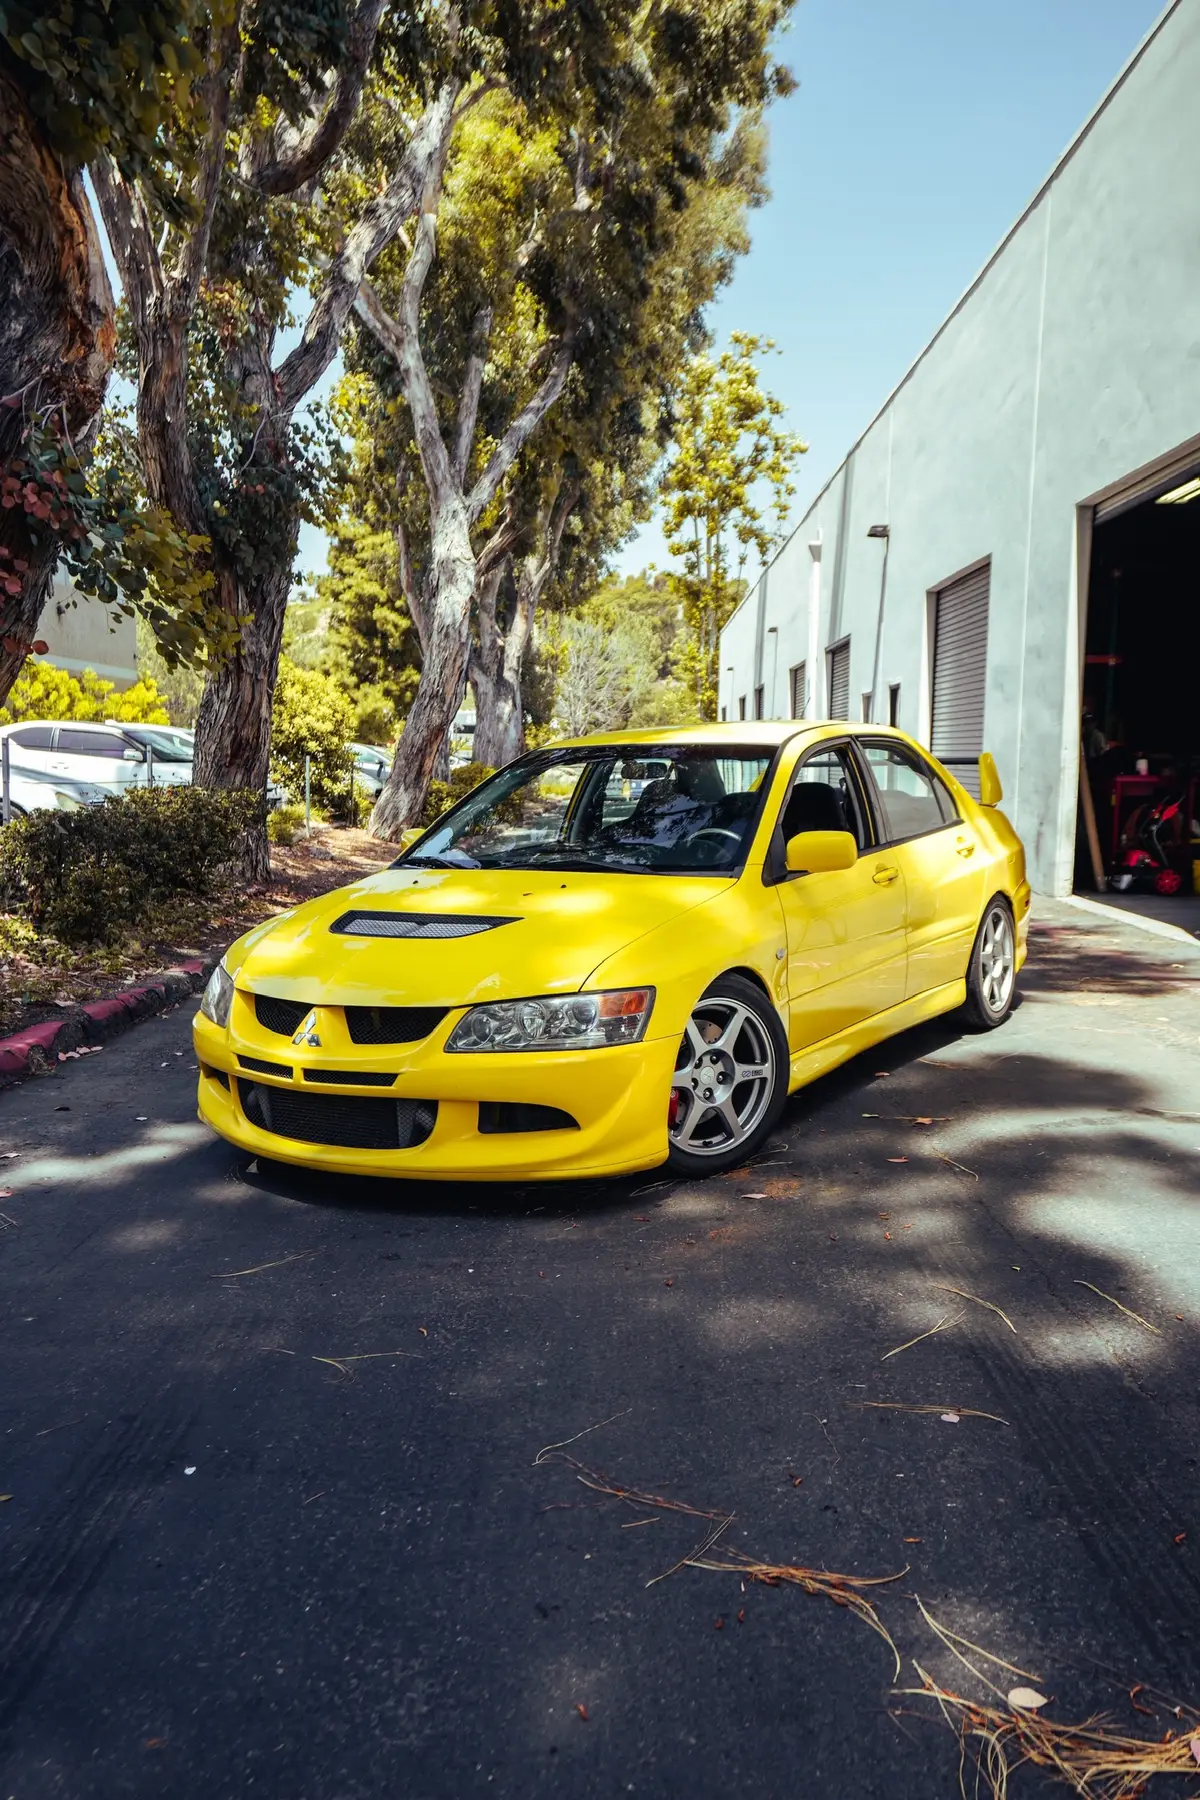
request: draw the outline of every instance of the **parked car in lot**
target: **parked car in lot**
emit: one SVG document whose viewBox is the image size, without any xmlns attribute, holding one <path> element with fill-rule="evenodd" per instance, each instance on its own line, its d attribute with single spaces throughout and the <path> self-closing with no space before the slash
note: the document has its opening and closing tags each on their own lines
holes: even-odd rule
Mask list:
<svg viewBox="0 0 1200 1800">
<path fill-rule="evenodd" d="M 191 764 L 194 758 L 195 729 L 167 725 L 132 723 L 110 720 L 106 724 L 154 751 L 155 763 L 160 759 Z"/>
<path fill-rule="evenodd" d="M 355 758 L 355 780 L 362 792 L 373 801 L 378 797 L 390 773 L 392 758 L 386 750 L 378 746 L 352 741 L 347 747 Z"/>
<path fill-rule="evenodd" d="M 21 817 L 32 811 L 43 810 L 74 811 L 86 806 L 100 805 L 107 796 L 108 790 L 97 785 L 20 766 L 10 757 L 8 776 L 10 813 L 14 817 Z"/>
<path fill-rule="evenodd" d="M 415 840 L 389 869 L 299 906 L 237 940 L 212 977 L 195 1024 L 201 1117 L 246 1152 L 334 1172 L 451 1180 L 610 1177 L 666 1163 L 680 1176 L 720 1173 L 741 1165 L 769 1136 L 790 1093 L 892 1034 L 958 1009 L 965 1028 L 990 1029 L 1008 1018 L 1027 941 L 1031 897 L 1022 844 L 1004 814 L 994 762 L 980 757 L 978 800 L 919 744 L 888 726 L 760 722 L 612 734 L 534 751 L 489 778 Z"/>
<path fill-rule="evenodd" d="M 152 758 L 149 745 L 135 734 L 151 729 L 146 727 L 80 722 L 26 721 L 0 728 L 0 737 L 8 739 L 11 759 L 22 767 L 102 787 L 111 793 L 120 793 L 133 786 L 146 785 L 152 780 L 157 785 L 183 785 L 191 782 L 191 759 L 182 757 L 178 746 L 154 747 Z"/>
</svg>

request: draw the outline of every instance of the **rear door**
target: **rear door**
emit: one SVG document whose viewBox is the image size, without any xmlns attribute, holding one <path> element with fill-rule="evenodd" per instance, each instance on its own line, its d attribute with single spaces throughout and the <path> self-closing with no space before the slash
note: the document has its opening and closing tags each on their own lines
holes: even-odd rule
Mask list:
<svg viewBox="0 0 1200 1800">
<path fill-rule="evenodd" d="M 786 923 L 790 1046 L 793 1054 L 902 1002 L 905 994 L 905 885 L 896 859 L 876 846 L 863 780 L 847 742 L 825 742 L 815 747 L 798 765 L 780 814 L 773 849 L 774 867 L 782 868 L 782 851 L 787 839 L 806 830 L 845 829 L 854 835 L 860 851 L 858 862 L 848 870 L 782 877 L 777 888 Z"/>
<path fill-rule="evenodd" d="M 960 816 L 949 789 L 918 750 L 900 741 L 863 738 L 857 746 L 873 789 L 873 802 L 880 838 L 902 870 L 907 898 L 907 998 L 964 978 L 985 898 L 986 852 L 972 826 Z"/>
<path fill-rule="evenodd" d="M 53 764 L 53 743 L 55 727 L 51 724 L 31 724 L 15 727 L 6 734 L 9 745 L 10 765 L 15 768 L 22 767 L 50 772 Z"/>
</svg>

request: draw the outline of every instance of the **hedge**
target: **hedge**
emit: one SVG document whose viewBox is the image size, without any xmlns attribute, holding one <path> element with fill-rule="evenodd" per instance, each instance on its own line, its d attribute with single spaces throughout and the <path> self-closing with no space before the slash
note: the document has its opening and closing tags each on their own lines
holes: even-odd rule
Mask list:
<svg viewBox="0 0 1200 1800">
<path fill-rule="evenodd" d="M 136 788 L 99 806 L 68 812 L 38 810 L 0 830 L 0 903 L 66 944 L 111 943 L 136 932 L 154 911 L 174 901 L 206 899 L 215 893 L 236 857 L 243 834 L 262 817 L 262 798 L 243 791 L 217 791 L 185 786 Z"/>
</svg>

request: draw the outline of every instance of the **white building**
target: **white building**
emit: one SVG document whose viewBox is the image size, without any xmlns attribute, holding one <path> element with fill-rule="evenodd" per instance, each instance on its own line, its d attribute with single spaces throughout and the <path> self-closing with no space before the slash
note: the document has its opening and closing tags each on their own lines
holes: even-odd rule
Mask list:
<svg viewBox="0 0 1200 1800">
<path fill-rule="evenodd" d="M 1152 785 L 1200 774 L 1200 0 L 1174 0 L 986 266 L 876 415 L 721 636 L 720 715 L 892 720 L 950 759 L 994 752 L 1006 790 L 1005 807 L 1025 839 L 1033 883 L 1045 893 L 1070 893 L 1076 873 L 1083 702 L 1113 747 L 1091 766 L 1097 844 L 1111 870 L 1143 756 Z"/>
<path fill-rule="evenodd" d="M 76 593 L 68 578 L 58 574 L 37 626 L 37 636 L 48 643 L 48 654 L 42 659 L 78 677 L 86 668 L 114 683 L 119 690 L 129 686 L 137 680 L 136 623 L 132 617 L 120 617 L 102 602 Z"/>
</svg>

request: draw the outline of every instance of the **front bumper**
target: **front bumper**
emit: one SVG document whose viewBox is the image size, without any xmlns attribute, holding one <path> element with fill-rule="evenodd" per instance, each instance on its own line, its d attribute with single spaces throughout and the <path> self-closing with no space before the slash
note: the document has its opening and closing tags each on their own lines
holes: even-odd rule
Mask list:
<svg viewBox="0 0 1200 1800">
<path fill-rule="evenodd" d="M 261 1031 L 239 992 L 228 1030 L 197 1014 L 193 1037 L 200 1067 L 198 1115 L 225 1139 L 253 1154 L 333 1173 L 427 1180 L 510 1181 L 613 1176 L 658 1166 L 668 1155 L 667 1108 L 679 1037 L 674 1036 L 594 1050 L 497 1054 L 447 1054 L 442 1047 L 459 1013 L 450 1015 L 431 1037 L 417 1044 L 349 1047 L 326 1041 L 316 1050 Z M 352 1096 L 437 1102 L 437 1119 L 429 1136 L 412 1148 L 381 1150 L 312 1143 L 265 1130 L 245 1116 L 237 1091 L 238 1078 L 268 1087 L 302 1091 L 308 1096 Z M 480 1103 L 534 1103 L 561 1109 L 577 1120 L 577 1129 L 481 1133 Z M 396 1081 L 388 1087 L 351 1082 L 315 1087 L 304 1080 L 305 1071 L 396 1072 Z M 292 1071 L 286 1079 L 243 1068 L 238 1056 L 284 1064 Z M 211 1071 L 225 1075 L 228 1088 Z"/>
</svg>

